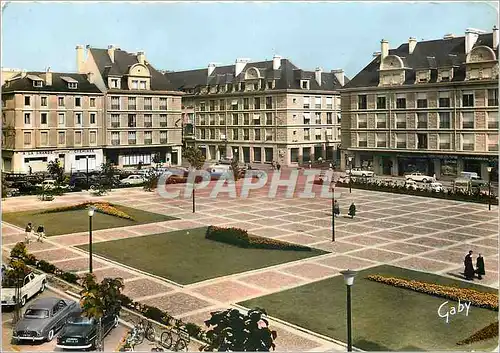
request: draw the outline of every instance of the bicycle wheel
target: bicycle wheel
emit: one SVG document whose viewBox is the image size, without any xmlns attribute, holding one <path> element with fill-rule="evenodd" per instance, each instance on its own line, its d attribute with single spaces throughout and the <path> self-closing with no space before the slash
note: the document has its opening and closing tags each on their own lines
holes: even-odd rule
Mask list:
<svg viewBox="0 0 500 353">
<path fill-rule="evenodd" d="M 154 327 L 150 324 L 145 330 L 145 336 L 150 342 L 154 342 L 156 338 L 155 331 Z"/>
<path fill-rule="evenodd" d="M 135 344 L 138 345 L 142 344 L 144 340 L 145 336 L 144 330 L 138 330 L 135 335 L 134 340 Z"/>
<path fill-rule="evenodd" d="M 179 339 L 176 344 L 175 351 L 188 351 L 188 346 L 186 341 L 182 339 Z"/>
<path fill-rule="evenodd" d="M 160 343 L 164 348 L 169 349 L 172 345 L 172 336 L 170 331 L 163 331 L 160 338 Z"/>
</svg>

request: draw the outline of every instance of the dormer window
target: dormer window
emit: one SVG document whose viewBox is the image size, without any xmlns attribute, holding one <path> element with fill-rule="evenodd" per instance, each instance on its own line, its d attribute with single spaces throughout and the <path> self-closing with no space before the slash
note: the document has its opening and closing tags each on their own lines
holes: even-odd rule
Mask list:
<svg viewBox="0 0 500 353">
<path fill-rule="evenodd" d="M 141 90 L 145 90 L 146 88 L 146 81 L 140 81 L 139 83 L 139 87 Z"/>
<path fill-rule="evenodd" d="M 68 88 L 71 89 L 77 89 L 78 87 L 78 81 L 71 77 L 67 76 L 61 76 L 61 79 L 65 81 L 68 84 Z"/>
<path fill-rule="evenodd" d="M 310 86 L 309 85 L 309 80 L 301 80 L 301 87 L 302 89 L 306 89 L 308 90 Z"/>
<path fill-rule="evenodd" d="M 78 87 L 78 86 L 77 82 L 69 82 L 68 84 L 68 88 L 71 89 L 77 89 Z"/>
<path fill-rule="evenodd" d="M 116 89 L 120 88 L 120 80 L 117 78 L 111 78 L 109 82 L 110 82 L 110 87 L 113 88 L 118 88 Z"/>
<path fill-rule="evenodd" d="M 138 89 L 139 87 L 138 80 L 132 80 L 132 89 Z"/>
<path fill-rule="evenodd" d="M 35 80 L 34 82 L 33 80 L 33 86 L 36 87 L 42 87 L 42 81 Z"/>
</svg>

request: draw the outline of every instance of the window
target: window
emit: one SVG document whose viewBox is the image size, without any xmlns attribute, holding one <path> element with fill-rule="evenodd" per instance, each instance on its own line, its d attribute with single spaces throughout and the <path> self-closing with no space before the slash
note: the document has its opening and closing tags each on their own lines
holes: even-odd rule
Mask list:
<svg viewBox="0 0 500 353">
<path fill-rule="evenodd" d="M 260 114 L 256 113 L 258 114 L 254 114 L 253 119 L 253 124 L 256 125 L 261 125 L 261 118 Z"/>
<path fill-rule="evenodd" d="M 90 101 L 90 107 L 96 107 L 96 98 L 91 97 L 89 103 Z"/>
<path fill-rule="evenodd" d="M 309 80 L 301 80 L 301 88 L 304 89 L 309 89 Z"/>
<path fill-rule="evenodd" d="M 262 151 L 260 147 L 254 147 L 253 149 L 254 161 L 257 162 L 261 162 L 262 155 Z"/>
<path fill-rule="evenodd" d="M 462 106 L 465 107 L 473 107 L 474 105 L 474 96 L 473 92 L 463 92 L 462 97 Z"/>
<path fill-rule="evenodd" d="M 119 79 L 113 78 L 111 80 L 111 88 L 119 88 Z"/>
<path fill-rule="evenodd" d="M 206 103 L 204 102 L 200 102 L 199 105 L 199 110 L 202 111 L 206 111 Z"/>
<path fill-rule="evenodd" d="M 488 89 L 488 106 L 498 106 L 498 89 Z"/>
<path fill-rule="evenodd" d="M 327 128 L 326 131 L 326 139 L 327 141 L 332 140 L 333 133 L 333 129 L 331 128 Z"/>
<path fill-rule="evenodd" d="M 406 148 L 406 134 L 396 134 L 396 148 Z"/>
<path fill-rule="evenodd" d="M 167 143 L 167 131 L 160 131 L 160 143 L 163 144 Z M 204 129 L 201 131 L 205 131 Z"/>
<path fill-rule="evenodd" d="M 136 127 L 136 115 L 134 114 L 129 114 L 128 117 L 128 127 Z"/>
<path fill-rule="evenodd" d="M 248 110 L 249 108 L 249 98 L 244 98 L 243 101 L 243 108 L 244 110 Z"/>
<path fill-rule="evenodd" d="M 214 140 L 215 138 L 215 129 L 211 128 L 210 130 L 209 128 L 209 139 L 210 139 Z"/>
<path fill-rule="evenodd" d="M 266 109 L 272 109 L 273 107 L 273 98 L 271 97 L 266 97 L 265 99 L 266 103 L 265 102 L 266 106 Z"/>
<path fill-rule="evenodd" d="M 379 147 L 387 147 L 387 134 L 385 133 L 377 133 L 376 136 L 376 146 Z"/>
<path fill-rule="evenodd" d="M 321 107 L 321 97 L 315 97 L 315 107 L 316 109 L 320 109 Z"/>
<path fill-rule="evenodd" d="M 214 111 L 215 109 L 215 102 L 214 100 L 210 100 L 209 103 L 209 111 Z"/>
<path fill-rule="evenodd" d="M 398 94 L 396 98 L 396 108 L 399 109 L 405 109 L 406 107 L 406 98 L 404 94 L 402 95 Z"/>
<path fill-rule="evenodd" d="M 116 128 L 120 127 L 120 115 L 116 114 L 111 114 L 111 126 L 112 128 Z"/>
<path fill-rule="evenodd" d="M 225 100 L 220 100 L 220 110 L 225 110 Z"/>
<path fill-rule="evenodd" d="M 321 124 L 321 114 L 320 112 L 316 112 L 315 115 L 315 124 Z"/>
<path fill-rule="evenodd" d="M 36 80 L 34 81 L 33 82 L 33 86 L 36 87 L 42 87 L 43 84 L 42 81 Z"/>
<path fill-rule="evenodd" d="M 160 127 L 167 127 L 167 114 L 160 114 L 159 118 L 160 122 Z M 204 119 L 205 117 L 203 114 L 202 118 Z M 203 124 L 205 124 L 205 121 L 203 121 Z"/>
<path fill-rule="evenodd" d="M 137 106 L 136 105 L 136 98 L 134 97 L 129 97 L 128 100 L 128 110 L 136 110 Z"/>
<path fill-rule="evenodd" d="M 449 92 L 439 92 L 439 107 L 450 107 L 450 103 Z"/>
<path fill-rule="evenodd" d="M 271 129 L 266 129 L 265 132 L 265 140 L 268 141 L 272 141 L 273 139 L 273 133 Z"/>
<path fill-rule="evenodd" d="M 111 135 L 111 139 L 112 145 L 120 145 L 120 136 L 119 132 L 112 132 Z"/>
<path fill-rule="evenodd" d="M 305 141 L 309 141 L 310 139 L 310 129 L 308 128 L 303 130 L 304 138 Z"/>
<path fill-rule="evenodd" d="M 26 125 L 30 125 L 31 123 L 31 114 L 29 113 L 24 113 L 24 124 Z"/>
<path fill-rule="evenodd" d="M 261 130 L 259 129 L 255 129 L 254 132 L 254 140 L 256 141 L 260 141 L 261 139 Z"/>
<path fill-rule="evenodd" d="M 82 143 L 82 132 L 80 131 L 75 131 L 75 133 L 74 137 L 75 141 L 74 140 L 75 145 L 81 145 Z"/>
<path fill-rule="evenodd" d="M 152 114 L 145 114 L 144 117 L 144 127 L 152 127 Z"/>
<path fill-rule="evenodd" d="M 81 107 L 81 97 L 75 97 L 75 107 Z"/>
<path fill-rule="evenodd" d="M 377 109 L 386 109 L 386 97 L 384 96 L 377 96 Z"/>
<path fill-rule="evenodd" d="M 332 113 L 333 112 L 327 112 L 326 115 L 327 120 L 327 124 L 333 124 Z"/>
<path fill-rule="evenodd" d="M 150 97 L 145 97 L 144 100 L 144 110 L 152 110 L 152 98 Z"/>
<path fill-rule="evenodd" d="M 119 110 L 120 108 L 120 98 L 118 97 L 111 97 L 111 109 L 115 110 Z"/>
<path fill-rule="evenodd" d="M 290 151 L 290 161 L 293 163 L 297 163 L 299 160 L 299 148 L 291 148 Z"/>
<path fill-rule="evenodd" d="M 132 89 L 136 89 L 137 90 L 139 88 L 138 81 L 139 80 L 132 80 Z"/>
<path fill-rule="evenodd" d="M 396 128 L 406 129 L 406 114 L 404 113 L 397 113 L 396 116 Z"/>
<path fill-rule="evenodd" d="M 266 112 L 266 125 L 273 125 L 273 113 L 268 112 L 267 114 Z"/>
<path fill-rule="evenodd" d="M 152 131 L 145 131 L 144 134 L 144 144 L 152 144 Z"/>
<path fill-rule="evenodd" d="M 238 129 L 233 129 L 232 132 L 232 139 L 234 140 L 238 140 Z"/>
<path fill-rule="evenodd" d="M 358 108 L 359 110 L 363 110 L 367 109 L 367 95 L 358 95 Z"/>
<path fill-rule="evenodd" d="M 243 140 L 248 140 L 250 139 L 249 134 L 249 129 L 243 129 Z"/>
<path fill-rule="evenodd" d="M 498 112 L 488 112 L 488 129 L 498 129 L 499 124 L 498 121 Z"/>
<path fill-rule="evenodd" d="M 367 128 L 367 115 L 365 114 L 358 114 L 357 118 L 358 128 Z"/>
<path fill-rule="evenodd" d="M 209 125 L 215 125 L 215 114 L 209 114 Z"/>
<path fill-rule="evenodd" d="M 40 135 L 40 145 L 43 146 L 47 146 L 48 144 L 48 132 L 41 132 Z"/>
<path fill-rule="evenodd" d="M 24 105 L 26 106 L 30 106 L 31 104 L 31 97 L 29 96 L 25 96 L 24 99 Z"/>
<path fill-rule="evenodd" d="M 462 150 L 467 151 L 474 151 L 474 134 L 462 134 Z"/>
<path fill-rule="evenodd" d="M 377 114 L 376 117 L 376 127 L 379 128 L 383 128 L 383 129 L 387 128 L 387 115 L 385 114 Z"/>
<path fill-rule="evenodd" d="M 310 108 L 310 97 L 306 96 L 304 96 L 303 99 L 303 108 L 308 109 Z"/>
<path fill-rule="evenodd" d="M 41 106 L 43 107 L 47 107 L 48 103 L 47 97 L 41 97 Z"/>
<path fill-rule="evenodd" d="M 24 145 L 31 145 L 31 132 L 24 132 Z"/>
<path fill-rule="evenodd" d="M 445 70 L 441 71 L 441 81 L 442 81 L 446 82 L 450 80 L 450 71 L 448 70 Z"/>
<path fill-rule="evenodd" d="M 421 112 L 417 113 L 417 128 L 420 128 L 427 129 L 428 125 L 428 114 L 425 112 Z"/>
<path fill-rule="evenodd" d="M 59 107 L 63 107 L 65 106 L 65 102 L 64 97 L 58 97 L 58 105 Z"/>
<path fill-rule="evenodd" d="M 145 90 L 146 88 L 146 81 L 141 80 L 139 84 L 139 88 L 142 90 Z"/>
<path fill-rule="evenodd" d="M 46 125 L 47 123 L 47 114 L 46 112 L 42 112 L 40 115 L 40 124 L 42 125 Z"/>
<path fill-rule="evenodd" d="M 136 143 L 136 132 L 134 131 L 129 131 L 128 134 L 128 144 L 131 145 L 135 145 Z"/>
<path fill-rule="evenodd" d="M 303 113 L 303 122 L 305 125 L 309 125 L 311 123 L 310 120 L 310 113 L 306 112 L 308 113 Z"/>
<path fill-rule="evenodd" d="M 427 97 L 426 93 L 417 93 L 417 108 L 428 108 Z"/>
<path fill-rule="evenodd" d="M 65 125 L 65 114 L 63 113 L 59 113 L 58 116 L 58 125 Z"/>
<path fill-rule="evenodd" d="M 89 142 L 91 145 L 95 145 L 97 142 L 97 132 L 95 131 L 90 131 L 89 134 Z"/>
<path fill-rule="evenodd" d="M 82 123 L 82 113 L 78 112 L 76 113 L 75 114 L 75 125 L 81 125 Z"/>
<path fill-rule="evenodd" d="M 474 113 L 472 112 L 462 112 L 462 128 L 465 129 L 473 129 L 474 127 Z"/>
<path fill-rule="evenodd" d="M 428 147 L 428 141 L 427 134 L 419 133 L 417 133 L 417 148 L 420 149 L 427 149 Z"/>
<path fill-rule="evenodd" d="M 333 108 L 332 101 L 332 97 L 326 97 L 326 109 L 331 109 Z"/>
<path fill-rule="evenodd" d="M 367 147 L 367 133 L 365 132 L 361 132 L 357 134 L 358 140 L 358 147 Z"/>
<path fill-rule="evenodd" d="M 231 109 L 234 110 L 238 110 L 238 100 L 234 99 L 236 100 L 232 100 L 231 103 Z"/>
<path fill-rule="evenodd" d="M 77 82 L 68 82 L 68 88 L 71 89 L 77 89 L 78 87 L 78 86 Z"/>
<path fill-rule="evenodd" d="M 322 135 L 321 130 L 322 129 L 315 129 L 315 140 L 321 140 Z"/>
<path fill-rule="evenodd" d="M 240 85 L 240 89 L 241 91 L 245 91 L 246 86 L 245 83 L 246 82 L 241 82 Z"/>
<path fill-rule="evenodd" d="M 442 150 L 447 150 L 451 149 L 451 135 L 449 134 L 440 134 L 438 135 L 439 141 L 439 149 Z"/>
<path fill-rule="evenodd" d="M 232 124 L 234 125 L 238 125 L 238 114 L 232 114 Z"/>
<path fill-rule="evenodd" d="M 439 112 L 439 128 L 444 129 L 450 129 L 451 127 L 451 123 L 450 112 Z"/>
<path fill-rule="evenodd" d="M 226 123 L 225 115 L 224 114 L 220 114 L 219 117 L 219 125 L 225 125 Z"/>
<path fill-rule="evenodd" d="M 267 87 L 268 89 L 272 89 L 274 85 L 274 81 L 268 81 L 267 83 Z"/>
<path fill-rule="evenodd" d="M 59 131 L 58 134 L 58 144 L 60 145 L 64 145 L 66 143 L 65 136 L 65 132 L 61 131 Z"/>
<path fill-rule="evenodd" d="M 96 124 L 96 113 L 90 113 L 89 116 L 90 124 Z"/>
<path fill-rule="evenodd" d="M 255 97 L 254 100 L 254 109 L 261 109 L 260 103 L 260 99 L 259 97 Z"/>
<path fill-rule="evenodd" d="M 497 151 L 499 150 L 498 141 L 498 135 L 496 134 L 488 134 L 488 151 Z"/>
</svg>

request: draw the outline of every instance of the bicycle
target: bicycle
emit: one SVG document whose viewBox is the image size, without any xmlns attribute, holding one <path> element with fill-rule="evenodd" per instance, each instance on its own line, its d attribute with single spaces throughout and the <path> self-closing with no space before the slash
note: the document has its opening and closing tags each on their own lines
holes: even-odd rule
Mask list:
<svg viewBox="0 0 500 353">
<path fill-rule="evenodd" d="M 151 352 L 164 352 L 165 350 L 161 347 L 159 346 L 158 342 L 155 341 L 154 343 L 150 343 L 150 345 L 154 345 L 155 346 L 151 348 Z"/>
<path fill-rule="evenodd" d="M 173 329 L 162 332 L 160 340 L 160 344 L 167 349 L 171 349 L 174 351 L 188 351 L 188 345 L 190 341 L 190 337 L 188 332 L 182 329 L 177 328 L 177 333 L 176 331 L 177 338 L 174 343 L 172 333 Z"/>
<path fill-rule="evenodd" d="M 156 340 L 156 333 L 153 325 L 150 321 L 143 319 L 140 321 L 135 326 L 134 324 L 133 330 L 135 330 L 137 337 L 137 343 L 139 344 L 143 343 L 144 339 L 145 338 L 150 341 L 152 342 Z"/>
</svg>

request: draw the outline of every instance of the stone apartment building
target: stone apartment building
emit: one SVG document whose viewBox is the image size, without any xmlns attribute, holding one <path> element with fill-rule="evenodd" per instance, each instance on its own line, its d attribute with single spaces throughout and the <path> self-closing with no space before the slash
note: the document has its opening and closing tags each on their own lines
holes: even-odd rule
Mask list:
<svg viewBox="0 0 500 353">
<path fill-rule="evenodd" d="M 374 53 L 375 58 L 345 86 L 341 93 L 342 99 L 342 144 L 343 148 L 342 167 L 346 167 L 350 156 L 354 166 L 369 168 L 382 175 L 402 175 L 409 172 L 418 171 L 441 178 L 454 178 L 463 171 L 476 172 L 487 180 L 488 176 L 487 167 L 492 166 L 496 170 L 498 166 L 498 31 L 496 26 L 491 33 L 469 28 L 462 37 L 447 35 L 441 39 L 418 42 L 413 37 L 395 49 L 389 49 L 389 43 L 382 39 L 380 53 Z"/>
<path fill-rule="evenodd" d="M 91 75 L 96 85 L 104 94 L 105 107 L 104 140 L 106 159 L 121 167 L 137 166 L 140 162 L 145 165 L 152 164 L 153 156 L 159 154 L 160 161 L 176 165 L 181 163 L 182 130 L 181 111 L 181 95 L 163 74 L 156 70 L 146 59 L 144 52 L 130 53 L 111 45 L 106 49 L 92 48 L 88 46 L 84 48 L 80 45 L 76 47 L 78 72 Z"/>
<path fill-rule="evenodd" d="M 92 170 L 103 162 L 104 133 L 102 128 L 103 122 L 103 94 L 89 79 L 86 75 L 72 73 L 28 72 L 23 71 L 7 78 L 2 88 L 2 171 L 26 173 L 40 171 L 46 171 L 48 162 L 58 160 L 64 167 L 66 172 L 88 169 Z"/>
<path fill-rule="evenodd" d="M 234 65 L 221 66 L 211 63 L 208 68 L 176 72 L 166 72 L 165 75 L 177 88 L 185 93 L 182 99 L 184 122 L 184 140 L 187 145 L 195 145 L 202 150 L 208 160 L 217 160 L 224 157 L 235 157 L 244 162 L 251 163 L 269 163 L 274 160 L 284 165 L 292 165 L 320 158 L 336 161 L 340 139 L 340 95 L 338 90 L 348 81 L 342 70 L 326 72 L 319 68 L 314 71 L 301 70 L 286 59 L 275 56 L 271 61 L 252 62 L 248 59 L 237 59 Z"/>
</svg>

